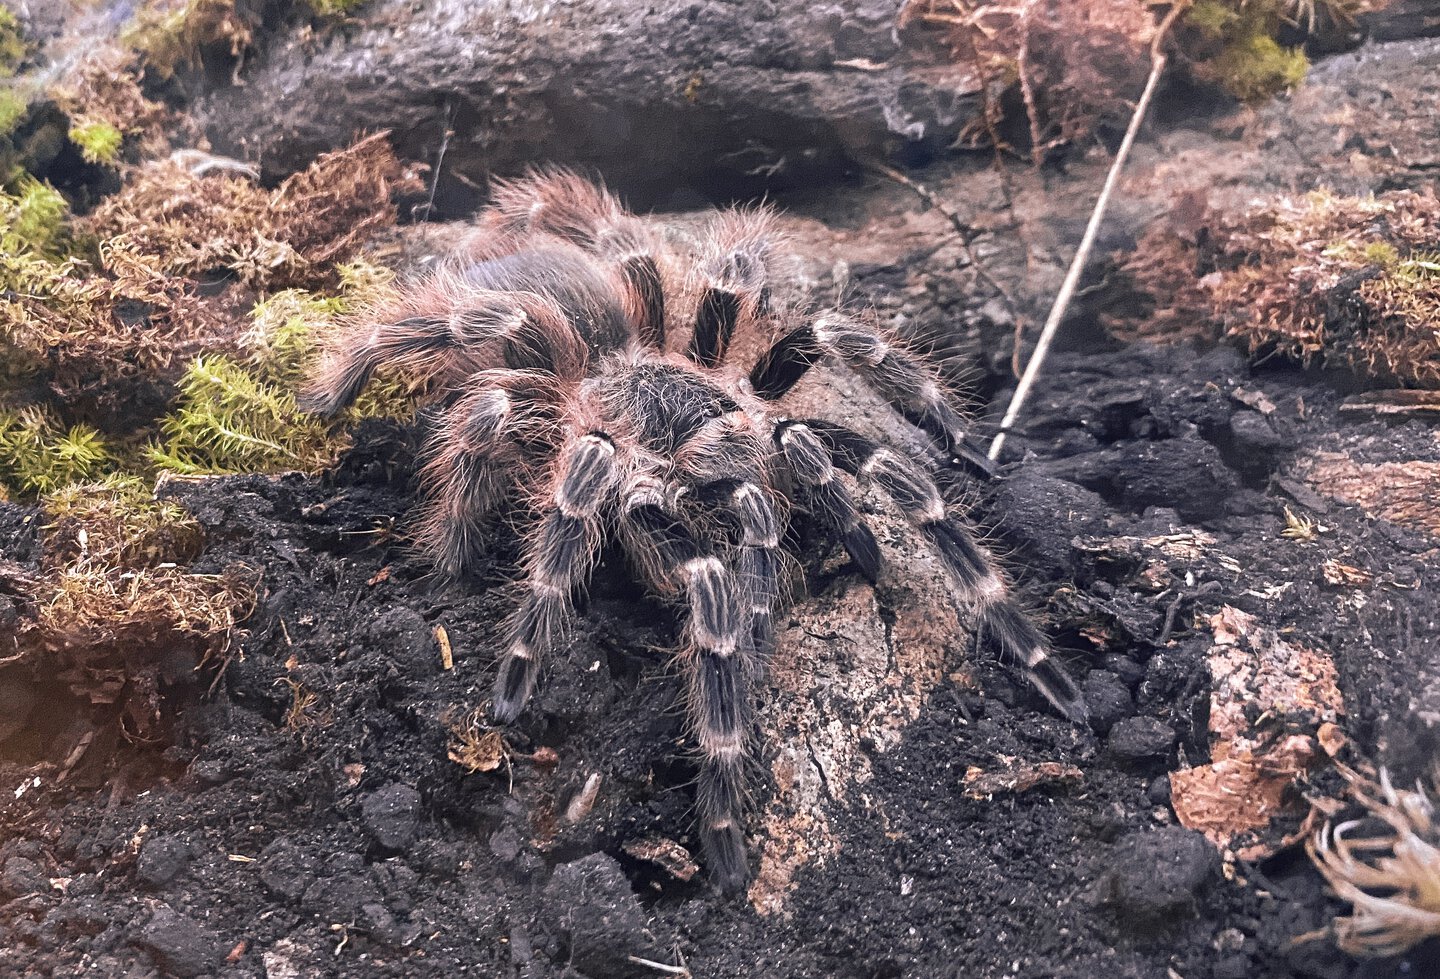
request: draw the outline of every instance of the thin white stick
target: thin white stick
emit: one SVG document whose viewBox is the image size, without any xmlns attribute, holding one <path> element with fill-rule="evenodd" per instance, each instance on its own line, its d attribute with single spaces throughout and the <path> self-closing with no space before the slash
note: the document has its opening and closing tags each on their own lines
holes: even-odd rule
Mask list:
<svg viewBox="0 0 1440 979">
<path fill-rule="evenodd" d="M 1100 227 L 1112 193 L 1145 115 L 1167 59 L 1163 53 L 1157 53 L 1152 60 L 1152 69 L 1097 201 L 1079 247 L 1044 325 L 1034 350 L 1001 422 L 999 430 L 988 451 L 988 459 L 998 460 L 1007 433 L 1011 430 L 1039 373 L 1054 337 L 1070 303 Z"/>
<path fill-rule="evenodd" d="M 691 974 L 687 967 L 671 965 L 647 959 L 633 955 L 627 955 L 627 959 L 633 963 L 645 966 L 666 973 L 689 978 Z"/>
</svg>

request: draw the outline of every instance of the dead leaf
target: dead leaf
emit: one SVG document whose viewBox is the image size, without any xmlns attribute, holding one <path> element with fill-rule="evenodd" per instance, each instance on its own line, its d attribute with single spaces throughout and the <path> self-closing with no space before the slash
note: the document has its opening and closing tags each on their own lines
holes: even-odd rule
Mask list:
<svg viewBox="0 0 1440 979">
<path fill-rule="evenodd" d="M 622 850 L 630 856 L 653 864 L 659 867 L 672 877 L 681 881 L 690 881 L 699 871 L 699 867 L 688 850 L 674 841 L 664 837 L 650 837 L 642 840 L 628 842 L 622 845 Z"/>
<path fill-rule="evenodd" d="M 1247 613 L 1226 606 L 1208 620 L 1215 639 L 1207 660 L 1212 681 L 1209 725 L 1212 763 L 1170 773 L 1172 806 L 1181 825 L 1201 832 L 1220 849 L 1232 851 L 1245 860 L 1261 859 L 1298 838 L 1295 834 L 1278 841 L 1267 834 L 1276 815 L 1300 815 L 1305 802 L 1294 788 L 1298 778 L 1344 743 L 1336 722 L 1345 713 L 1334 662 L 1322 652 L 1291 643 Z"/>
<path fill-rule="evenodd" d="M 999 794 L 1019 794 L 1043 786 L 1061 786 L 1079 783 L 1083 778 L 1083 773 L 1076 767 L 1056 762 L 1033 763 L 1007 756 L 999 756 L 998 760 L 1004 767 L 998 770 L 987 772 L 975 766 L 968 768 L 963 779 L 965 796 L 981 801 Z"/>
</svg>

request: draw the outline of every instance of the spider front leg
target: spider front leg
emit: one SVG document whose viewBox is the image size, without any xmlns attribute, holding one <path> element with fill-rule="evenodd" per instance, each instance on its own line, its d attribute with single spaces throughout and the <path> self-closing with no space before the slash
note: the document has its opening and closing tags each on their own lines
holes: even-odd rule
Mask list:
<svg viewBox="0 0 1440 979">
<path fill-rule="evenodd" d="M 620 473 L 615 444 L 606 434 L 594 432 L 573 438 L 562 451 L 560 471 L 553 493 L 553 506 L 535 526 L 528 540 L 526 558 L 526 593 L 509 624 L 509 645 L 501 661 L 491 714 L 498 723 L 509 723 L 521 713 L 532 691 L 540 657 L 551 649 L 572 613 L 572 593 L 586 583 L 598 557 L 603 538 L 602 511 L 610 501 Z"/>
<path fill-rule="evenodd" d="M 377 369 L 389 363 L 419 381 L 451 379 L 498 363 L 510 368 L 535 370 L 570 378 L 583 370 L 586 354 L 585 344 L 558 305 L 532 293 L 513 293 L 475 288 L 457 276 L 436 276 L 391 307 L 381 307 L 369 314 L 375 321 L 356 338 L 350 332 L 338 337 L 324 356 L 300 402 L 308 412 L 330 416 L 353 404 Z"/>
<path fill-rule="evenodd" d="M 459 579 L 484 552 L 484 524 L 512 489 L 528 450 L 554 438 L 556 392 L 543 376 L 521 371 L 492 370 L 475 373 L 465 382 L 469 392 L 446 409 L 427 452 L 428 458 L 419 475 L 427 498 L 416 539 L 421 549 L 431 554 L 442 574 Z"/>
<path fill-rule="evenodd" d="M 662 593 L 682 592 L 688 607 L 687 639 L 682 659 L 690 682 L 687 703 L 691 726 L 701 753 L 698 801 L 701 839 L 714 882 L 726 893 L 740 889 L 748 878 L 744 833 L 746 790 L 745 768 L 750 711 L 740 591 L 730 572 L 718 558 L 704 549 L 676 514 L 659 480 L 638 481 L 625 501 L 622 522 L 626 547 L 647 580 Z"/>
<path fill-rule="evenodd" d="M 1004 576 L 961 519 L 951 514 L 937 485 L 918 465 L 896 452 L 839 425 L 817 420 L 806 420 L 805 427 L 824 446 L 839 467 L 885 491 L 911 523 L 922 531 L 938 550 L 965 602 L 975 609 L 981 629 L 1001 655 L 1022 663 L 1032 684 L 1061 713 L 1076 723 L 1083 723 L 1089 714 L 1082 694 L 1065 670 L 1051 657 L 1047 640 L 1014 602 Z"/>
<path fill-rule="evenodd" d="M 691 360 L 705 367 L 714 367 L 725 359 L 731 341 L 736 333 L 768 312 L 775 254 L 774 214 L 767 210 L 728 210 L 716 216 L 707 229 L 697 270 L 701 288 L 692 338 L 687 353 Z"/>
<path fill-rule="evenodd" d="M 740 533 L 732 569 L 741 594 L 742 608 L 749 620 L 749 651 L 758 665 L 768 660 L 775 647 L 774 609 L 780 593 L 780 526 L 771 495 L 758 473 L 720 479 L 700 485 L 697 494 L 700 499 L 724 509 Z"/>
<path fill-rule="evenodd" d="M 781 455 L 805 496 L 814 515 L 834 531 L 862 574 L 873 584 L 877 581 L 881 566 L 880 552 L 873 534 L 863 521 L 848 491 L 840 481 L 827 446 L 803 423 L 786 421 L 777 426 L 775 437 Z"/>
<path fill-rule="evenodd" d="M 873 329 L 841 313 L 828 313 L 780 337 L 753 367 L 749 380 L 758 396 L 773 401 L 785 395 L 825 353 L 838 358 L 882 396 L 912 424 L 928 433 L 952 458 L 978 476 L 988 478 L 994 474 L 994 465 L 969 436 L 963 415 L 949 400 L 935 372 Z"/>
</svg>

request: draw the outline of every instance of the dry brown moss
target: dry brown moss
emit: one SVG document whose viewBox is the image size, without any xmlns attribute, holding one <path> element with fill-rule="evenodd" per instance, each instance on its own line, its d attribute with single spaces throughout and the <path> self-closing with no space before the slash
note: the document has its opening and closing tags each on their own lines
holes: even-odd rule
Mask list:
<svg viewBox="0 0 1440 979">
<path fill-rule="evenodd" d="M 205 353 L 234 350 L 256 291 L 295 285 L 317 285 L 336 282 L 335 264 L 355 255 L 374 232 L 396 220 L 391 192 L 418 186 L 417 178 L 403 169 L 380 133 L 341 151 L 326 155 L 270 192 L 233 173 L 214 172 L 201 176 L 168 159 L 138 167 L 119 192 L 76 226 L 82 238 L 94 244 L 89 254 L 72 255 L 23 249 L 4 258 L 5 293 L 0 294 L 0 342 L 11 360 L 43 374 L 54 389 L 101 412 L 114 406 L 118 382 L 145 381 L 164 386 L 174 382 L 184 365 Z"/>
<path fill-rule="evenodd" d="M 1121 267 L 1124 274 L 1150 302 L 1145 314 L 1112 320 L 1112 331 L 1128 339 L 1231 338 L 1257 356 L 1276 352 L 1307 362 L 1320 358 L 1326 365 L 1347 368 L 1381 383 L 1440 388 L 1440 348 L 1435 341 L 1435 323 L 1440 320 L 1440 201 L 1431 195 L 1400 190 L 1362 199 L 1318 192 L 1261 202 L 1238 214 L 1206 213 L 1188 229 L 1172 224 L 1151 230 Z"/>
<path fill-rule="evenodd" d="M 1431 790 L 1418 782 L 1411 788 L 1395 787 L 1383 768 L 1377 780 L 1348 769 L 1342 769 L 1350 784 L 1350 794 L 1365 812 L 1362 818 L 1327 824 L 1306 844 L 1309 855 L 1338 897 L 1352 906 L 1352 915 L 1335 919 L 1330 931 L 1339 947 L 1353 955 L 1371 957 L 1397 956 L 1440 934 L 1440 827 Z"/>
<path fill-rule="evenodd" d="M 81 226 L 113 250 L 122 249 L 146 267 L 166 276 L 195 277 L 225 269 L 254 288 L 312 287 L 332 280 L 333 264 L 351 259 L 375 231 L 394 223 L 393 193 L 420 190 L 418 175 L 400 165 L 382 133 L 366 137 L 345 150 L 326 154 L 270 192 L 247 178 L 223 171 L 198 175 L 171 159 L 143 165 L 117 194 L 105 200 Z"/>
<path fill-rule="evenodd" d="M 1009 148 L 1001 134 L 1006 102 L 1017 96 L 1029 124 L 1029 155 L 1038 163 L 1056 148 L 1090 136 L 1103 125 L 1127 120 L 1151 66 L 1150 50 L 1161 16 L 1176 8 L 1176 4 L 1115 0 L 1035 0 L 1021 4 L 988 0 L 906 0 L 898 20 L 902 29 L 915 24 L 935 35 L 959 63 L 969 67 L 980 84 L 984 107 L 981 119 L 961 140 Z M 1197 81 L 1222 88 L 1241 101 L 1260 101 L 1292 88 L 1302 80 L 1309 66 L 1303 48 L 1281 44 L 1282 35 L 1345 32 L 1363 14 L 1383 6 L 1389 0 L 1198 0 L 1179 11 L 1164 44 L 1173 67 Z"/>
<path fill-rule="evenodd" d="M 1104 120 L 1127 117 L 1149 69 L 1148 50 L 1157 22 L 1147 5 L 1126 0 L 1042 0 L 1036 3 L 1010 4 L 971 0 L 911 0 L 901 10 L 900 25 L 919 24 L 935 32 L 957 62 L 972 67 L 983 87 L 985 113 L 975 128 L 960 137 L 965 141 L 1005 145 L 999 134 L 1006 93 L 1017 89 L 1028 119 L 1031 157 L 1039 162 L 1054 148 L 1089 135 Z"/>
<path fill-rule="evenodd" d="M 26 667 L 38 678 L 62 680 L 75 695 L 97 705 L 113 705 L 122 724 L 135 735 L 146 737 L 159 726 L 161 684 L 182 680 L 204 665 L 224 658 L 238 626 L 254 604 L 254 573 L 238 565 L 219 574 L 197 574 L 187 568 L 204 547 L 200 527 L 176 504 L 153 500 L 147 485 L 134 478 L 116 478 L 94 484 L 76 484 L 46 498 L 44 507 L 51 520 L 40 574 L 26 576 L 12 567 L 0 568 L 0 586 L 24 599 L 26 609 L 7 658 Z"/>
<path fill-rule="evenodd" d="M 134 159 L 155 157 L 167 151 L 170 144 L 169 134 L 177 123 L 176 116 L 162 105 L 145 97 L 136 76 L 129 68 L 130 56 L 116 49 L 99 49 L 66 74 L 62 81 L 50 89 L 50 95 L 71 120 L 70 137 L 92 162 L 118 163 L 122 146 L 128 146 Z M 101 152 L 94 135 L 114 133 L 121 140 L 108 155 Z"/>
</svg>

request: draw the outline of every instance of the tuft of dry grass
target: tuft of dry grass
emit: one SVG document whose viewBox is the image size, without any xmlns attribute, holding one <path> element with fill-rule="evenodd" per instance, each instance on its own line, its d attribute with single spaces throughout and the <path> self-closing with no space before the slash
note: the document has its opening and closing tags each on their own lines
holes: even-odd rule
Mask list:
<svg viewBox="0 0 1440 979">
<path fill-rule="evenodd" d="M 1336 919 L 1331 930 L 1339 947 L 1356 956 L 1378 957 L 1400 955 L 1424 941 L 1440 935 L 1440 828 L 1431 796 L 1419 782 L 1411 789 L 1396 788 L 1383 768 L 1377 781 L 1344 767 L 1352 795 L 1367 813 L 1364 817 L 1326 825 L 1307 842 L 1307 852 L 1336 894 L 1352 906 L 1352 915 Z"/>
<path fill-rule="evenodd" d="M 450 715 L 441 718 L 450 735 L 447 752 L 449 759 L 472 773 L 496 771 L 502 764 L 511 771 L 511 751 L 502 734 L 485 723 L 483 711 L 476 709 L 459 716 Z"/>
<path fill-rule="evenodd" d="M 282 677 L 281 681 L 290 689 L 292 698 L 291 703 L 286 712 L 283 723 L 286 730 L 299 735 L 304 739 L 309 729 L 313 727 L 327 727 L 334 722 L 334 711 L 322 705 L 320 696 L 293 677 Z"/>
</svg>

